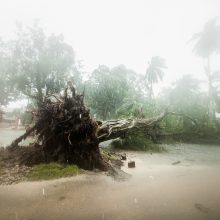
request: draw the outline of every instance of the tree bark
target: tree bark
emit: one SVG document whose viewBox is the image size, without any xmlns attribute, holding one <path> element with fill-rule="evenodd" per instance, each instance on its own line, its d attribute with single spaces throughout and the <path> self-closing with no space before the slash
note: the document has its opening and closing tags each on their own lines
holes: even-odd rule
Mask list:
<svg viewBox="0 0 220 220">
<path fill-rule="evenodd" d="M 169 114 L 182 116 L 184 114 L 178 114 L 170 112 L 165 112 L 156 117 L 145 119 L 110 120 L 102 122 L 95 121 L 90 117 L 89 110 L 85 106 L 83 100 L 83 96 L 75 94 L 75 90 L 70 88 L 72 93 L 69 97 L 67 89 L 65 90 L 64 97 L 58 98 L 46 98 L 38 108 L 36 115 L 37 116 L 35 125 L 18 138 L 11 143 L 12 149 L 15 149 L 21 141 L 25 139 L 34 131 L 37 136 L 38 143 L 34 144 L 32 153 L 26 155 L 22 154 L 21 162 L 24 163 L 31 164 L 45 162 L 47 163 L 55 161 L 63 163 L 70 163 L 75 164 L 82 168 L 89 170 L 96 168 L 102 170 L 107 170 L 111 167 L 102 157 L 99 147 L 99 143 L 105 141 L 118 138 L 122 138 L 132 134 L 141 133 L 150 136 L 153 141 L 156 142 L 158 137 L 159 123 Z M 196 121 L 188 117 L 191 120 L 196 124 Z"/>
<path fill-rule="evenodd" d="M 147 119 L 135 119 L 111 120 L 105 121 L 99 126 L 97 131 L 97 135 L 99 142 L 103 142 L 109 140 L 119 138 L 123 138 L 127 135 L 137 133 L 144 133 L 150 136 L 154 139 L 154 135 L 157 129 L 157 126 L 162 119 L 167 116 L 167 112 L 160 114 L 159 116 Z"/>
<path fill-rule="evenodd" d="M 142 133 L 146 135 L 150 136 L 153 142 L 157 142 L 157 139 L 159 135 L 159 123 L 168 115 L 183 116 L 190 120 L 194 123 L 195 126 L 197 126 L 197 121 L 194 119 L 184 114 L 172 112 L 167 112 L 167 111 L 156 117 L 145 119 L 131 119 L 111 120 L 105 121 L 99 126 L 97 131 L 97 135 L 99 142 L 103 142 L 109 140 L 119 138 L 123 138 L 126 136 L 137 133 Z"/>
</svg>

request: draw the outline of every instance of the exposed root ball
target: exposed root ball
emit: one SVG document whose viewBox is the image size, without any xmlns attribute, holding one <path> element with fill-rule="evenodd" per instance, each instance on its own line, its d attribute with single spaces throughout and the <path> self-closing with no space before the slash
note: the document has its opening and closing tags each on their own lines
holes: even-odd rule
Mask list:
<svg viewBox="0 0 220 220">
<path fill-rule="evenodd" d="M 34 126 L 31 130 L 37 137 L 37 142 L 33 148 L 33 152 L 23 156 L 20 162 L 27 164 L 33 164 L 41 162 L 48 162 L 57 161 L 63 163 L 73 163 L 82 168 L 90 170 L 95 168 L 103 170 L 107 170 L 109 167 L 108 163 L 103 160 L 98 145 L 99 143 L 96 135 L 98 126 L 96 122 L 91 119 L 89 111 L 85 106 L 83 100 L 84 96 L 75 94 L 75 90 L 72 85 L 65 90 L 63 98 L 54 96 L 46 97 L 44 101 L 35 113 L 36 121 Z M 24 135 L 17 139 L 12 144 L 12 148 L 16 147 L 21 140 L 26 138 L 29 130 Z"/>
</svg>

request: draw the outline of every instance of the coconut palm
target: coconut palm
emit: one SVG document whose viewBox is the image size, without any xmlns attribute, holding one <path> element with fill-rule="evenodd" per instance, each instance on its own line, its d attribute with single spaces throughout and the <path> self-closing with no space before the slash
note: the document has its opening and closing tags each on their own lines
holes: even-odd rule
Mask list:
<svg viewBox="0 0 220 220">
<path fill-rule="evenodd" d="M 215 52 L 219 52 L 220 50 L 220 17 L 216 17 L 208 22 L 204 25 L 203 31 L 196 33 L 192 36 L 191 40 L 197 41 L 196 42 L 193 49 L 193 50 L 196 54 L 204 58 L 208 58 Z"/>
<path fill-rule="evenodd" d="M 213 108 L 214 104 L 213 97 L 214 96 L 213 92 L 214 90 L 213 85 L 213 81 L 215 77 L 211 76 L 213 75 L 211 70 L 210 59 L 213 54 L 216 53 L 220 52 L 220 17 L 216 17 L 208 22 L 204 25 L 203 31 L 197 33 L 193 35 L 191 41 L 196 41 L 193 50 L 197 55 L 205 59 L 207 63 L 205 67 L 205 72 L 208 80 L 209 98 L 210 101 L 209 106 L 209 111 L 211 110 L 214 114 L 215 110 Z"/>
<path fill-rule="evenodd" d="M 146 71 L 145 78 L 146 79 L 149 91 L 149 97 L 152 98 L 153 94 L 153 84 L 158 82 L 163 79 L 164 73 L 163 69 L 166 68 L 165 60 L 162 58 L 158 56 L 153 56 L 155 57 L 152 57 L 148 67 Z"/>
<path fill-rule="evenodd" d="M 213 54 L 216 53 L 220 52 L 220 17 L 216 17 L 205 24 L 204 27 L 203 31 L 194 34 L 191 40 L 196 41 L 193 50 L 197 55 L 207 60 L 207 64 L 205 67 L 205 72 L 207 76 L 209 83 L 209 88 L 211 91 L 212 83 L 212 77 L 213 79 L 211 72 L 210 59 Z"/>
</svg>

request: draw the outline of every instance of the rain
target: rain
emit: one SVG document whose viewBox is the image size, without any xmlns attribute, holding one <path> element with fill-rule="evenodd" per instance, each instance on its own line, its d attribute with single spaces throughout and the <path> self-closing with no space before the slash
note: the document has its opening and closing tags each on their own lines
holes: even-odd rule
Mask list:
<svg viewBox="0 0 220 220">
<path fill-rule="evenodd" d="M 1 2 L 0 15 L 0 220 L 59 220 L 74 219 L 91 220 L 176 219 L 180 220 L 199 219 L 215 220 L 220 219 L 220 137 L 220 2 L 216 0 L 90 0 L 22 0 L 18 1 L 8 0 Z"/>
</svg>

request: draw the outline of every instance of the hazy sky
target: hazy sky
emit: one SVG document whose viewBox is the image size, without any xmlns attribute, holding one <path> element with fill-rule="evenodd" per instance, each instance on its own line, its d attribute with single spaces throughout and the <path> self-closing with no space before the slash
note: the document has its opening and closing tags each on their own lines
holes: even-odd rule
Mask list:
<svg viewBox="0 0 220 220">
<path fill-rule="evenodd" d="M 85 70 L 90 72 L 100 64 L 105 64 L 112 67 L 119 64 L 123 64 L 139 73 L 145 73 L 147 64 L 151 57 L 157 55 L 166 58 L 168 68 L 164 80 L 165 83 L 172 81 L 184 74 L 193 74 L 198 77 L 203 77 L 203 61 L 192 53 L 192 44 L 187 44 L 187 42 L 195 32 L 201 31 L 205 22 L 214 17 L 220 14 L 220 0 L 113 0 L 31 0 L 1 0 L 0 9 L 0 35 L 6 38 L 12 37 L 15 26 L 15 20 L 20 21 L 26 24 L 31 24 L 35 18 L 39 18 L 42 25 L 48 33 L 54 32 L 63 34 L 66 41 L 72 45 L 76 53 L 76 58 L 84 60 Z M 213 59 L 213 63 L 217 63 L 218 56 Z"/>
</svg>

